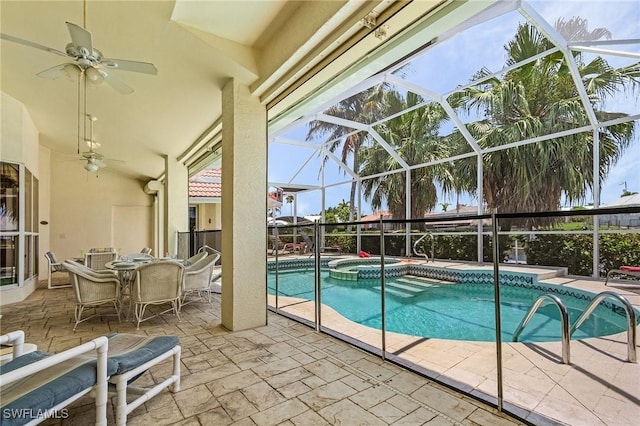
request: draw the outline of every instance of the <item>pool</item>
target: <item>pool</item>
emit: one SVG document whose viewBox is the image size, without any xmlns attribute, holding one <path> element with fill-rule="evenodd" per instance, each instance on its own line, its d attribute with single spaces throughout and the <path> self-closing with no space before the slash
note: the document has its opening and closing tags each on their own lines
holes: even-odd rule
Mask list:
<svg viewBox="0 0 640 426">
<path fill-rule="evenodd" d="M 386 278 L 386 330 L 409 335 L 454 340 L 495 341 L 494 294 L 493 284 L 471 283 L 446 283 L 415 277 Z M 381 328 L 380 280 L 347 281 L 329 277 L 329 270 L 321 270 L 322 303 L 329 306 L 351 321 L 377 329 Z M 575 322 L 591 301 L 574 297 L 560 287 L 546 284 L 542 287 L 536 286 L 514 286 L 502 284 L 501 290 L 502 341 L 511 341 L 514 332 L 537 297 L 544 293 L 551 292 L 557 287 L 557 295 L 568 308 L 571 323 Z M 599 305 L 588 319 L 572 336 L 573 340 L 615 334 L 626 331 L 626 316 L 622 313 Z M 548 305 L 539 309 L 518 340 L 526 342 L 561 341 L 560 316 L 556 305 Z M 292 271 L 280 271 L 278 277 L 278 295 L 315 301 L 313 268 Z M 268 283 L 269 294 L 275 294 L 275 274 L 269 274 Z"/>
</svg>

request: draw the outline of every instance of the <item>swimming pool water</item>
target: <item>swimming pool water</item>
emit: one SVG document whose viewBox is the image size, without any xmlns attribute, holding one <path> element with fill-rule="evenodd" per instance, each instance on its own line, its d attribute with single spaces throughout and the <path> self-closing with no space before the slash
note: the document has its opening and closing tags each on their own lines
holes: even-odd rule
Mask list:
<svg viewBox="0 0 640 426">
<path fill-rule="evenodd" d="M 413 286 L 406 278 L 387 278 L 386 283 L 386 330 L 416 336 L 456 340 L 495 341 L 495 310 L 493 284 L 434 284 L 430 287 L 424 287 L 424 280 L 417 280 L 419 290 L 405 291 Z M 328 271 L 322 270 L 321 275 L 322 303 L 331 307 L 343 316 L 362 325 L 381 329 L 380 280 L 362 280 L 347 282 L 329 277 Z M 538 296 L 546 292 L 536 288 L 509 287 L 502 285 L 501 292 L 502 340 L 511 341 L 514 332 Z M 539 309 L 521 335 L 519 341 L 529 342 L 561 340 L 560 316 L 556 305 L 548 305 Z M 610 335 L 626 331 L 626 317 L 599 306 L 582 326 L 573 334 L 572 339 L 581 339 L 589 337 Z M 315 300 L 313 268 L 306 270 L 280 272 L 278 278 L 279 295 Z M 557 294 L 569 310 L 570 323 L 575 322 L 588 305 L 588 301 Z M 269 294 L 275 294 L 275 275 L 270 274 L 268 280 Z"/>
</svg>

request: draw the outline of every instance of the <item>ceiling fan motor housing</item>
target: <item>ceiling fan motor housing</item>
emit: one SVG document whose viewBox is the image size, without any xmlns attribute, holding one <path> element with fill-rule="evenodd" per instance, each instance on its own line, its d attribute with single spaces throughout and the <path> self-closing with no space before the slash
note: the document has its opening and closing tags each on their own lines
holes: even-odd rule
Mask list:
<svg viewBox="0 0 640 426">
<path fill-rule="evenodd" d="M 86 63 L 87 66 L 94 66 L 100 63 L 103 57 L 102 53 L 97 49 L 93 48 L 91 53 L 86 47 L 77 46 L 73 43 L 66 44 L 66 53 L 75 59 L 82 64 L 82 58 L 89 63 Z"/>
</svg>

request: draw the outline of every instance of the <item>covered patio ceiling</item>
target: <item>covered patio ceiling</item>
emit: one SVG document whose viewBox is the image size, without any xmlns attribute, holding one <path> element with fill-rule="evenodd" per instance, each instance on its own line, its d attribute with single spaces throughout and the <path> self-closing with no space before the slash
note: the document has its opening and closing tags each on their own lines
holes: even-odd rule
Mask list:
<svg viewBox="0 0 640 426">
<path fill-rule="evenodd" d="M 120 71 L 111 74 L 133 89 L 134 93 L 122 95 L 106 84 L 88 85 L 86 113 L 96 117 L 94 137 L 100 144 L 99 152 L 108 159 L 121 160 L 110 163 L 106 173 L 119 173 L 142 180 L 160 178 L 164 171 L 164 155 L 186 162 L 201 156 L 221 136 L 221 88 L 231 77 L 246 85 L 265 103 L 278 103 L 283 110 L 287 108 L 282 99 L 295 81 L 299 86 L 305 73 L 321 74 L 323 60 L 332 60 L 376 28 L 367 28 L 362 21 L 365 16 L 384 16 L 392 14 L 407 5 L 376 1 L 318 2 L 274 0 L 264 1 L 79 1 L 5 1 L 0 2 L 1 30 L 3 34 L 62 51 L 71 40 L 65 21 L 85 27 L 93 36 L 93 45 L 107 57 L 153 63 L 158 70 L 157 75 Z M 40 143 L 60 159 L 77 157 L 78 131 L 78 84 L 63 77 L 53 80 L 37 77 L 37 73 L 71 60 L 54 54 L 10 41 L 5 36 L 1 43 L 1 90 L 25 105 L 40 133 Z M 436 1 L 422 2 L 422 9 L 429 10 Z M 337 71 L 332 69 L 322 80 Z M 87 151 L 88 146 L 80 146 L 80 151 Z"/>
</svg>

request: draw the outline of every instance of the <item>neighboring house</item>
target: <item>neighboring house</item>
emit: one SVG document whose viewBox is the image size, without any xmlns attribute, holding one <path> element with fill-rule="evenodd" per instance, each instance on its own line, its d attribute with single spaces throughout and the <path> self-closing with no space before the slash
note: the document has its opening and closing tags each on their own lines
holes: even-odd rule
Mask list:
<svg viewBox="0 0 640 426">
<path fill-rule="evenodd" d="M 189 179 L 189 213 L 190 229 L 201 230 L 210 230 L 221 229 L 222 225 L 221 218 L 221 195 L 222 191 L 221 174 L 221 167 L 215 169 L 203 170 Z"/>
<path fill-rule="evenodd" d="M 631 228 L 635 228 L 640 227 L 640 214 L 635 213 L 633 214 L 619 214 L 603 215 L 599 217 L 600 224 L 606 226 L 617 226 Z M 640 194 L 634 194 L 632 195 L 624 196 L 601 205 L 602 208 L 627 207 L 636 207 L 640 206 Z"/>
<path fill-rule="evenodd" d="M 362 216 L 359 221 L 373 222 L 368 224 L 363 225 L 363 229 L 368 230 L 379 229 L 379 221 L 382 215 L 382 219 L 392 219 L 393 217 L 390 211 L 378 211 L 368 215 Z M 389 224 L 385 224 L 385 230 L 392 229 Z"/>
</svg>

